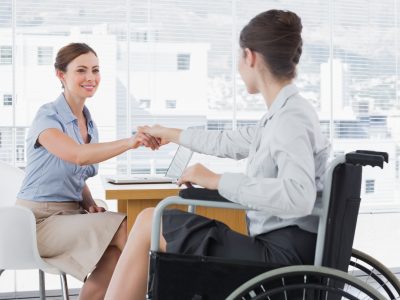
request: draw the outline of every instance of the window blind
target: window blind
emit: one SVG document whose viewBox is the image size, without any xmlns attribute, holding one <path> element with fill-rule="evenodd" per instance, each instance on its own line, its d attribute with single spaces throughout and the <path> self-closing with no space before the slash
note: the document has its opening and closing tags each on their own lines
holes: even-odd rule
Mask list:
<svg viewBox="0 0 400 300">
<path fill-rule="evenodd" d="M 23 167 L 26 162 L 25 140 L 27 131 L 39 106 L 56 98 L 61 91 L 60 84 L 54 75 L 52 64 L 59 48 L 70 42 L 86 42 L 96 50 L 100 59 L 102 82 L 97 94 L 87 102 L 100 131 L 101 142 L 129 136 L 134 133 L 139 125 L 156 123 L 181 128 L 201 126 L 210 130 L 235 129 L 240 126 L 254 125 L 266 110 L 262 97 L 249 95 L 236 69 L 238 50 L 238 35 L 243 25 L 259 12 L 274 8 L 292 10 L 302 17 L 304 45 L 296 82 L 302 93 L 318 111 L 323 132 L 331 141 L 334 155 L 361 148 L 390 152 L 390 163 L 382 172 L 367 168 L 363 181 L 363 210 L 399 210 L 400 105 L 399 86 L 399 24 L 400 6 L 396 0 L 315 1 L 211 0 L 198 1 L 190 0 L 120 0 L 110 1 L 4 0 L 0 2 L 0 159 Z M 164 172 L 177 146 L 168 145 L 159 151 L 153 151 L 143 148 L 128 152 L 101 165 L 100 173 L 137 173 L 147 171 Z M 218 170 L 243 170 L 243 163 L 237 164 L 229 160 L 197 156 L 195 160 L 201 161 Z"/>
</svg>

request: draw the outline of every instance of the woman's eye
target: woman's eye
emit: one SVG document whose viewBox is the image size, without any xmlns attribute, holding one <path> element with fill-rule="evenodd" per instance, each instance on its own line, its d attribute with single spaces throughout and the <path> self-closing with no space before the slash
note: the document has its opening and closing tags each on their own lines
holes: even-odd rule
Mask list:
<svg viewBox="0 0 400 300">
<path fill-rule="evenodd" d="M 84 69 L 78 69 L 77 72 L 82 73 L 86 72 L 85 71 Z"/>
<path fill-rule="evenodd" d="M 99 69 L 95 69 L 94 68 L 93 73 L 99 73 L 101 71 Z"/>
</svg>

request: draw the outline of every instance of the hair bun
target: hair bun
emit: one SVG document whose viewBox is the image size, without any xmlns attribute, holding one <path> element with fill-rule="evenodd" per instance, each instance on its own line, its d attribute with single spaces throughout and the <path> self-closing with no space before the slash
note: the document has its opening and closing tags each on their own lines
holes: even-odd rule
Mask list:
<svg viewBox="0 0 400 300">
<path fill-rule="evenodd" d="M 293 79 L 296 75 L 296 66 L 299 62 L 302 51 L 302 39 L 301 35 L 302 27 L 301 20 L 294 12 L 273 9 L 268 11 L 263 12 L 257 15 L 242 29 L 239 40 L 241 48 L 248 48 L 261 54 L 262 55 L 269 70 L 277 79 Z"/>
<path fill-rule="evenodd" d="M 301 33 L 302 29 L 302 25 L 301 20 L 296 14 L 290 11 L 278 11 L 277 19 L 281 24 L 285 25 L 295 32 Z"/>
</svg>

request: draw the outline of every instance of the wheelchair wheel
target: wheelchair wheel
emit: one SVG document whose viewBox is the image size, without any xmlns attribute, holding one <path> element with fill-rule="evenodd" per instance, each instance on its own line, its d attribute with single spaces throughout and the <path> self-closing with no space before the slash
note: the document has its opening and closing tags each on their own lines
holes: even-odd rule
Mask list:
<svg viewBox="0 0 400 300">
<path fill-rule="evenodd" d="M 353 249 L 348 271 L 349 274 L 358 278 L 366 283 L 370 285 L 375 289 L 379 291 L 386 299 L 400 299 L 400 282 L 396 276 L 386 267 L 381 263 L 372 257 L 365 253 L 356 249 Z"/>
<path fill-rule="evenodd" d="M 274 300 L 281 299 L 286 300 L 301 299 L 326 300 L 349 299 L 353 300 L 358 299 L 377 299 L 382 300 L 386 298 L 370 286 L 364 282 L 344 272 L 326 267 L 308 266 L 304 265 L 302 266 L 293 266 L 276 269 L 262 274 L 246 282 L 230 294 L 226 300 L 259 300 L 263 299 Z"/>
</svg>

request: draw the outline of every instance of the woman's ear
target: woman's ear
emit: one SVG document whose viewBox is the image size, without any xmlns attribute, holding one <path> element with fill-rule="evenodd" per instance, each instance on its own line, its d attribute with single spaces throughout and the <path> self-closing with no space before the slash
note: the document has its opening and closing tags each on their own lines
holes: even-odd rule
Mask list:
<svg viewBox="0 0 400 300">
<path fill-rule="evenodd" d="M 56 69 L 56 73 L 57 79 L 58 77 L 62 85 L 62 88 L 64 88 L 64 72 L 58 69 Z"/>
<path fill-rule="evenodd" d="M 56 69 L 56 75 L 59 79 L 59 80 L 63 82 L 64 80 L 64 72 L 58 69 Z"/>
<path fill-rule="evenodd" d="M 244 54 L 245 60 L 247 65 L 251 67 L 254 67 L 256 58 L 255 52 L 249 49 L 250 48 L 245 48 L 244 50 Z"/>
</svg>

